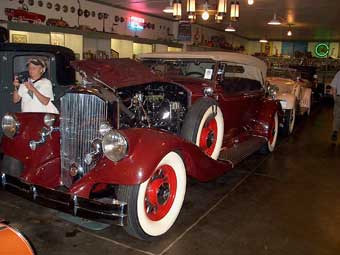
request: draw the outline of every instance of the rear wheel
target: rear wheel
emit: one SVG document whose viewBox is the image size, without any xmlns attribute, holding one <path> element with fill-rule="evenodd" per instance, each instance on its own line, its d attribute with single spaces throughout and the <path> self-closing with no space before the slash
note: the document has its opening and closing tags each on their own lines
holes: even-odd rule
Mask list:
<svg viewBox="0 0 340 255">
<path fill-rule="evenodd" d="M 224 131 L 224 121 L 222 112 L 216 101 L 210 98 L 204 98 L 197 101 L 189 110 L 185 118 L 181 132 L 182 137 L 192 142 L 202 149 L 207 155 L 214 159 L 218 158 L 222 146 Z"/>
<path fill-rule="evenodd" d="M 261 149 L 261 152 L 265 154 L 273 152 L 276 146 L 277 139 L 278 135 L 278 113 L 276 112 L 273 117 L 270 124 L 269 129 L 268 140 L 266 144 L 265 143 Z"/>
<path fill-rule="evenodd" d="M 176 152 L 170 152 L 161 160 L 155 169 L 151 177 L 140 185 L 126 186 L 119 186 L 117 193 L 117 199 L 121 201 L 127 202 L 128 210 L 126 231 L 131 235 L 143 240 L 150 239 L 162 235 L 168 231 L 177 219 L 183 203 L 186 189 L 186 172 L 183 160 Z"/>
</svg>

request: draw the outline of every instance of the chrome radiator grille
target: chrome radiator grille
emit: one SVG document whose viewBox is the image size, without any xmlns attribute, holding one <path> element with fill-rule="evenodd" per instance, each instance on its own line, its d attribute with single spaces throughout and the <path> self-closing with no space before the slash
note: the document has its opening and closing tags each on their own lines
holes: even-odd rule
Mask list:
<svg viewBox="0 0 340 255">
<path fill-rule="evenodd" d="M 61 102 L 60 133 L 61 131 L 61 171 L 62 185 L 69 187 L 72 183 L 72 179 L 70 175 L 70 167 L 75 166 L 82 170 L 85 175 L 91 168 L 84 163 L 85 155 L 91 151 L 91 141 L 98 136 L 99 126 L 101 122 L 107 120 L 107 106 L 105 102 L 95 95 L 70 93 L 62 97 Z"/>
</svg>

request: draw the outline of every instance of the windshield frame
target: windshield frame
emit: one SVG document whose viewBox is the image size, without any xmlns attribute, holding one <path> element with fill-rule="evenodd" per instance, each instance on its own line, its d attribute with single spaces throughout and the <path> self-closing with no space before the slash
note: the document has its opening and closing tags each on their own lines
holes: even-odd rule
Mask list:
<svg viewBox="0 0 340 255">
<path fill-rule="evenodd" d="M 216 80 L 217 73 L 217 69 L 219 65 L 219 61 L 218 61 L 211 59 L 204 58 L 200 59 L 184 58 L 144 58 L 139 60 L 141 61 L 141 62 L 154 70 L 151 65 L 152 63 L 157 64 L 163 64 L 167 66 L 169 65 L 166 63 L 198 63 L 203 63 L 215 65 L 213 67 L 213 72 L 211 78 L 212 79 L 206 79 L 205 80 L 204 75 L 201 77 L 197 77 L 182 75 L 178 74 L 178 75 L 173 74 L 169 74 L 166 72 L 162 73 L 162 75 L 167 76 L 184 77 L 197 79 L 208 82 L 211 82 Z"/>
<path fill-rule="evenodd" d="M 299 70 L 290 68 L 269 68 L 267 72 L 267 77 L 276 77 L 290 79 L 297 82 L 298 78 L 301 78 L 301 73 Z M 277 75 L 278 72 L 279 74 L 279 72 L 283 74 L 284 73 L 289 75 L 281 76 L 283 75 Z M 276 75 L 273 75 L 273 73 L 276 74 Z"/>
</svg>

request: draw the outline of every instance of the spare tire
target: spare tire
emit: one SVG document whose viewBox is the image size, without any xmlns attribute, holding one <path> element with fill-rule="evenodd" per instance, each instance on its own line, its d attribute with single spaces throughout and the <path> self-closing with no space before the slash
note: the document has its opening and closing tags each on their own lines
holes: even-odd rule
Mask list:
<svg viewBox="0 0 340 255">
<path fill-rule="evenodd" d="M 223 141 L 224 131 L 224 121 L 222 112 L 220 108 L 215 100 L 211 98 L 201 98 L 194 103 L 190 108 L 185 117 L 181 131 L 181 136 L 187 140 L 195 144 L 203 150 L 205 154 L 214 159 L 218 159 L 222 145 Z"/>
</svg>

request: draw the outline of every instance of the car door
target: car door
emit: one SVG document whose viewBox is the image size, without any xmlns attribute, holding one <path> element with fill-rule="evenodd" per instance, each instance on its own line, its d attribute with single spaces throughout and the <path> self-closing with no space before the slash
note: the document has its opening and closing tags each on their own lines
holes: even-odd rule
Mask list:
<svg viewBox="0 0 340 255">
<path fill-rule="evenodd" d="M 243 130 L 244 120 L 244 115 L 249 109 L 247 100 L 247 95 L 245 95 L 245 91 L 244 84 L 240 82 L 240 78 L 234 75 L 230 75 L 230 71 L 227 67 L 228 63 L 222 63 L 219 71 L 221 76 L 219 80 L 216 88 L 218 92 L 219 96 L 219 103 L 223 112 L 225 129 L 225 135 L 224 139 L 226 144 L 231 145 L 238 141 L 239 136 Z"/>
</svg>

